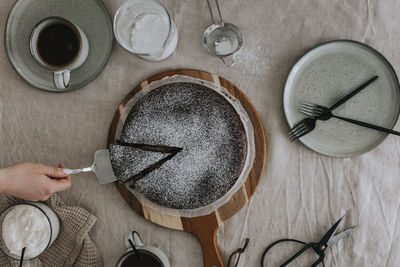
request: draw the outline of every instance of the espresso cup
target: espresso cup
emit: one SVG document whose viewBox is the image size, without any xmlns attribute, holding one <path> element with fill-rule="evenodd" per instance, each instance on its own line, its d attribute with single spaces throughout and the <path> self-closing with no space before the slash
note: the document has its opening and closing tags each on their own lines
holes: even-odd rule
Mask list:
<svg viewBox="0 0 400 267">
<path fill-rule="evenodd" d="M 37 63 L 44 68 L 53 72 L 53 79 L 56 88 L 63 89 L 69 87 L 71 76 L 71 71 L 81 66 L 87 58 L 89 51 L 89 44 L 86 34 L 77 25 L 61 17 L 48 17 L 39 22 L 34 28 L 30 37 L 30 52 Z"/>
<path fill-rule="evenodd" d="M 148 246 L 144 245 L 138 233 L 134 231 L 125 236 L 124 240 L 127 251 L 119 260 L 116 265 L 116 267 L 132 267 L 130 266 L 139 267 L 170 267 L 169 261 L 167 257 L 159 248 L 152 246 Z"/>
</svg>

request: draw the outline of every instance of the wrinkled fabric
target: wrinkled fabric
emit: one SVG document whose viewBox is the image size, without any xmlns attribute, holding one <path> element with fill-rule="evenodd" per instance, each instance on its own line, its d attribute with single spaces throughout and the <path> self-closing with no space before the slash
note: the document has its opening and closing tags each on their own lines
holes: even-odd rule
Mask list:
<svg viewBox="0 0 400 267">
<path fill-rule="evenodd" d="M 292 66 L 307 50 L 322 42 L 337 39 L 351 39 L 367 43 L 385 55 L 398 72 L 400 65 L 400 1 L 392 0 L 324 0 L 247 0 L 219 0 L 224 21 L 232 22 L 243 30 L 245 45 L 236 56 L 234 66 L 228 68 L 217 58 L 210 56 L 201 44 L 201 36 L 211 21 L 206 1 L 162 0 L 170 12 L 179 32 L 179 42 L 176 52 L 163 62 L 147 62 L 126 52 L 116 42 L 108 65 L 98 78 L 81 90 L 62 94 L 49 93 L 32 88 L 19 77 L 8 61 L 4 49 L 0 49 L 0 167 L 22 161 L 36 161 L 55 166 L 59 161 L 71 168 L 91 166 L 95 150 L 106 147 L 108 128 L 118 104 L 132 88 L 150 76 L 170 69 L 183 68 L 200 69 L 219 74 L 237 85 L 250 99 L 259 113 L 267 133 L 268 160 L 264 175 L 251 202 L 219 230 L 217 238 L 223 260 L 227 262 L 230 253 L 242 246 L 245 238 L 250 237 L 248 250 L 241 258 L 239 266 L 260 266 L 261 255 L 266 246 L 277 239 L 289 237 L 307 241 L 318 241 L 337 219 L 346 214 L 345 220 L 340 229 L 358 225 L 353 233 L 333 247 L 326 250 L 326 266 L 398 266 L 400 259 L 400 223 L 398 219 L 400 207 L 399 189 L 400 138 L 391 135 L 376 149 L 359 157 L 348 159 L 329 158 L 310 151 L 298 142 L 290 143 L 285 135 L 288 129 L 282 106 L 282 98 L 285 81 Z M 124 252 L 123 235 L 132 230 L 138 231 L 145 242 L 159 247 L 166 253 L 174 267 L 201 267 L 203 263 L 200 245 L 192 235 L 160 227 L 145 220 L 128 206 L 113 185 L 100 185 L 93 174 L 74 175 L 72 190 L 60 194 L 67 204 L 81 206 L 99 218 L 90 236 L 100 249 L 106 266 L 113 266 Z M 0 23 L 3 30 L 13 0 L 1 0 L 0 5 Z M 287 257 L 292 246 L 284 246 L 267 255 L 272 262 Z M 125 0 L 104 0 L 111 17 Z M 302 257 L 307 267 L 315 255 L 310 251 Z M 0 44 L 4 36 L 0 33 Z"/>
</svg>

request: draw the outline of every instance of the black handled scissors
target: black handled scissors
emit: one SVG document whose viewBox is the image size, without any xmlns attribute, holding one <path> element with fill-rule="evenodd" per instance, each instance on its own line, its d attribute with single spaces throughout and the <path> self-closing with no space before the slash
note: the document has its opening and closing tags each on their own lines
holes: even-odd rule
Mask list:
<svg viewBox="0 0 400 267">
<path fill-rule="evenodd" d="M 325 267 L 324 261 L 325 254 L 325 250 L 329 247 L 335 244 L 340 240 L 350 234 L 355 227 L 352 227 L 338 234 L 335 234 L 338 226 L 342 220 L 344 216 L 338 220 L 329 230 L 318 243 L 310 242 L 312 243 L 306 243 L 299 240 L 293 239 L 283 239 L 276 241 L 267 247 L 262 256 L 261 263 L 261 267 L 265 267 L 264 262 L 266 255 L 271 248 L 279 243 L 286 242 L 292 242 L 299 243 L 304 245 L 302 249 L 297 252 L 291 257 L 279 266 L 282 267 L 286 266 L 303 253 L 310 248 L 314 250 L 315 253 L 319 255 L 319 257 L 310 267 L 315 267 L 321 263 Z"/>
</svg>

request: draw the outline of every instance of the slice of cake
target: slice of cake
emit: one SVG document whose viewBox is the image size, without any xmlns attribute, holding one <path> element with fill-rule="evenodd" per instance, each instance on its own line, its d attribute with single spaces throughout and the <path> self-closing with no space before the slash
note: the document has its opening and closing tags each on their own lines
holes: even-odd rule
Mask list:
<svg viewBox="0 0 400 267">
<path fill-rule="evenodd" d="M 160 166 L 173 157 L 182 149 L 174 147 L 157 146 L 137 144 L 133 144 L 117 142 L 117 144 L 111 145 L 109 149 L 110 151 L 110 158 L 114 173 L 118 180 L 122 182 L 135 182 Z"/>
</svg>

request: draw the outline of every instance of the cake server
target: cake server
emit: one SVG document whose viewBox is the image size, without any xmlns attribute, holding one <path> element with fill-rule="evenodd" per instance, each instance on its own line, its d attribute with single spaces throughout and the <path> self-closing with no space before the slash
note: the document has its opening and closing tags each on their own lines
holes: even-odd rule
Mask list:
<svg viewBox="0 0 400 267">
<path fill-rule="evenodd" d="M 76 174 L 84 172 L 94 172 L 100 184 L 108 184 L 117 181 L 117 179 L 114 173 L 111 165 L 110 154 L 108 149 L 100 149 L 95 152 L 93 164 L 89 167 L 78 169 L 66 169 L 68 168 L 63 169 L 64 173 L 69 174 Z"/>
</svg>

